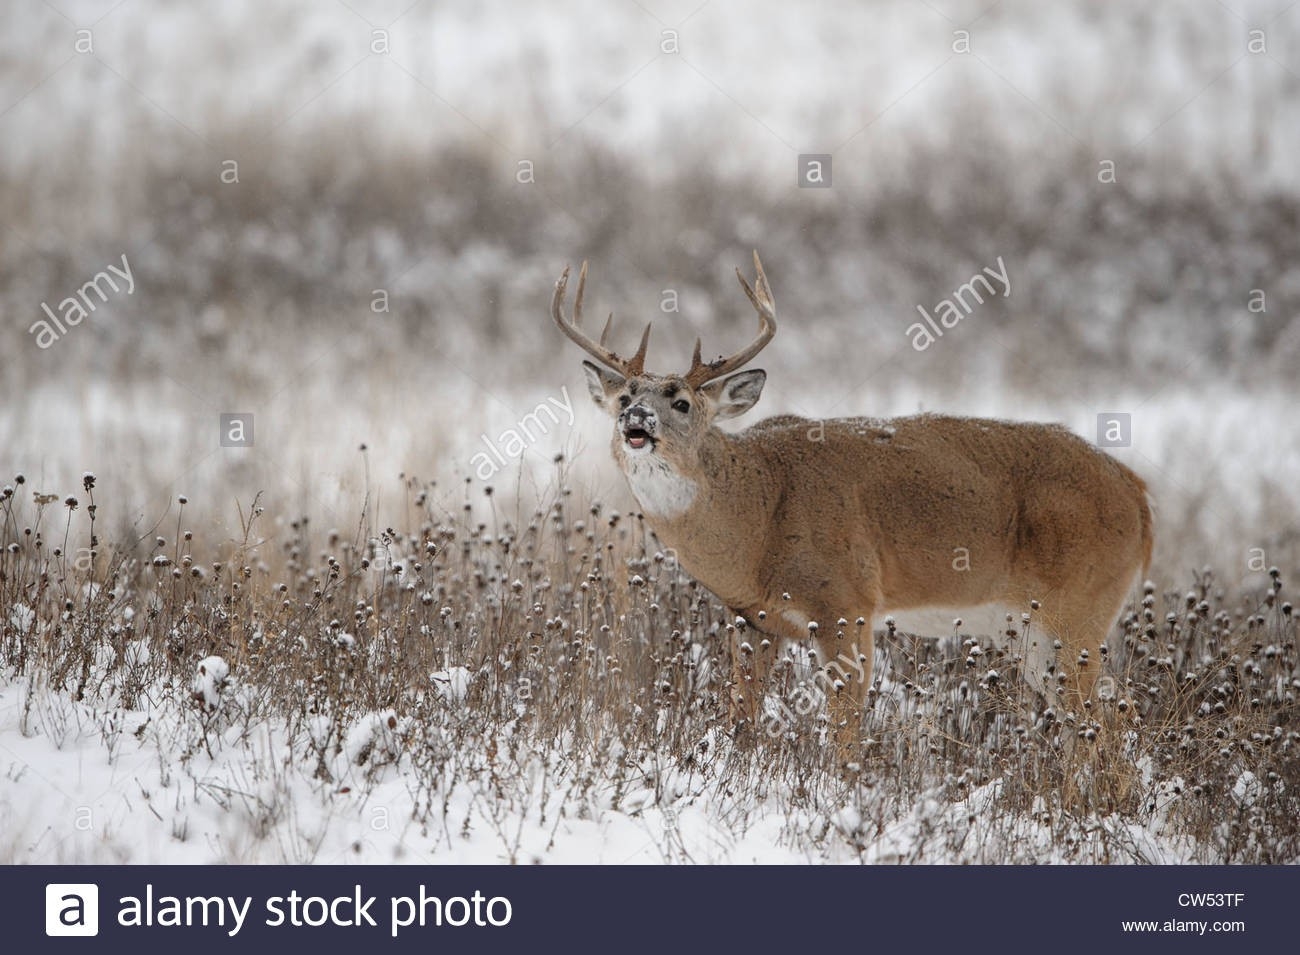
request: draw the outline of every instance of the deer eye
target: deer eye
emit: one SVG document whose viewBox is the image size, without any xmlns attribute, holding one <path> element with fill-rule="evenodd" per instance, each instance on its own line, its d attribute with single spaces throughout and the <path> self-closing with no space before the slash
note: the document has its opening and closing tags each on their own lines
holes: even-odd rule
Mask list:
<svg viewBox="0 0 1300 955">
<path fill-rule="evenodd" d="M 689 412 L 690 408 L 690 403 L 683 399 L 678 399 L 672 403 L 672 409 L 682 414 Z"/>
<path fill-rule="evenodd" d="M 619 404 L 620 408 L 626 408 L 630 405 L 631 401 L 630 397 L 627 395 L 621 395 L 619 398 Z"/>
</svg>

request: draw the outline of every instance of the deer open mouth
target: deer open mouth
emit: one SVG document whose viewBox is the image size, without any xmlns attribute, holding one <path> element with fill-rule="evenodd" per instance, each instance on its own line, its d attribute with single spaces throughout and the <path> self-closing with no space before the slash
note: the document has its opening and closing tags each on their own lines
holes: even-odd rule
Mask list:
<svg viewBox="0 0 1300 955">
<path fill-rule="evenodd" d="M 625 441 L 629 447 L 635 450 L 639 450 L 649 446 L 653 446 L 654 440 L 650 433 L 645 429 L 638 427 L 632 427 L 625 430 L 624 435 Z"/>
</svg>

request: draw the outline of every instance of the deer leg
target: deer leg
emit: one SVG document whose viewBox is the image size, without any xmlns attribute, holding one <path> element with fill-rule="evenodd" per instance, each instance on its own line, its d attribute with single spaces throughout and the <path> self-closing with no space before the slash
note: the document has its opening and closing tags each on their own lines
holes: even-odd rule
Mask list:
<svg viewBox="0 0 1300 955">
<path fill-rule="evenodd" d="M 860 753 L 862 711 L 872 676 L 873 640 L 870 623 L 874 608 L 863 601 L 845 597 L 822 600 L 810 612 L 790 606 L 777 616 L 780 622 L 794 638 L 812 642 L 814 669 L 812 679 L 814 695 L 824 697 L 838 762 L 842 765 L 857 763 Z M 857 612 L 845 612 L 856 605 Z"/>
<path fill-rule="evenodd" d="M 1081 712 L 1085 700 L 1092 700 L 1102 663 L 1100 648 L 1125 599 L 1128 589 L 1127 581 L 1109 581 L 1087 590 L 1059 594 L 1055 600 L 1046 600 L 1043 605 L 1045 628 L 1062 644 L 1057 656 L 1057 681 L 1061 688 L 1061 700 L 1071 709 Z"/>
</svg>

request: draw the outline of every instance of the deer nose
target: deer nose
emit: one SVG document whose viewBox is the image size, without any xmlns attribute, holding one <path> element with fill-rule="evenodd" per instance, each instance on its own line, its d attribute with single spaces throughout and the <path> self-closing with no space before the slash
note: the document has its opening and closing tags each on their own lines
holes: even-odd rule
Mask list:
<svg viewBox="0 0 1300 955">
<path fill-rule="evenodd" d="M 640 428 L 647 431 L 652 431 L 655 423 L 654 413 L 644 406 L 636 405 L 626 409 L 623 413 L 624 428 Z"/>
</svg>

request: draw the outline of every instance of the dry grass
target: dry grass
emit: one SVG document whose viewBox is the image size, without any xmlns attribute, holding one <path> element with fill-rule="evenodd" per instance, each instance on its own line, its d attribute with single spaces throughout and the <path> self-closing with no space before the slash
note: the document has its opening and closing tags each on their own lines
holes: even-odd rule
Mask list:
<svg viewBox="0 0 1300 955">
<path fill-rule="evenodd" d="M 663 556 L 642 520 L 575 499 L 561 464 L 544 506 L 501 508 L 490 490 L 475 502 L 408 478 L 403 526 L 374 528 L 362 513 L 352 534 L 322 531 L 308 515 L 280 525 L 256 503 L 241 511 L 238 539 L 212 546 L 186 532 L 184 502 L 173 526 L 136 542 L 98 540 L 94 478 L 74 496 L 38 495 L 20 478 L 4 489 L 0 508 L 0 673 L 107 713 L 150 711 L 169 701 L 186 710 L 197 753 L 217 738 L 253 740 L 266 726 L 277 726 L 326 793 L 338 790 L 339 754 L 362 780 L 396 763 L 407 773 L 410 814 L 424 829 L 452 834 L 463 821 L 450 816 L 454 793 L 467 788 L 510 852 L 521 816 L 537 810 L 548 823 L 648 791 L 662 808 L 711 800 L 719 825 L 743 832 L 760 805 L 786 814 L 781 839 L 807 851 L 895 861 L 1153 860 L 1133 831 L 1157 834 L 1196 861 L 1274 863 L 1300 858 L 1300 733 L 1295 616 L 1276 571 L 1263 594 L 1226 593 L 1206 571 L 1186 593 L 1152 588 L 1126 615 L 1099 662 L 1109 688 L 1084 715 L 1053 707 L 1054 666 L 1031 670 L 1034 614 L 1009 622 L 1005 647 L 959 635 L 934 640 L 889 632 L 879 640 L 876 684 L 871 692 L 861 776 L 844 780 L 833 767 L 821 714 L 802 716 L 779 733 L 733 738 L 725 716 L 731 620 L 715 599 Z M 809 675 L 797 647 L 778 670 L 787 702 Z M 214 655 L 228 663 L 231 676 L 196 680 L 196 667 Z M 940 817 L 925 808 L 958 808 Z"/>
</svg>

